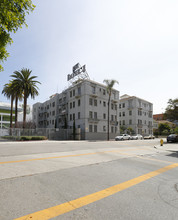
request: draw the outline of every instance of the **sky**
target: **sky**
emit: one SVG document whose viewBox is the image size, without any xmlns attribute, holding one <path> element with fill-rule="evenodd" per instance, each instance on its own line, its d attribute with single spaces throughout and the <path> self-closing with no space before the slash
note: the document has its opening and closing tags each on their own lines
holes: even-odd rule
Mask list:
<svg viewBox="0 0 178 220">
<path fill-rule="evenodd" d="M 28 99 L 28 104 L 33 104 L 37 102 L 44 102 L 53 94 L 61 92 L 69 86 L 67 79 L 67 75 L 72 73 L 72 67 L 78 62 L 82 65 L 86 64 L 86 68 L 91 80 L 102 83 L 104 79 L 114 79 L 120 82 L 114 88 L 120 91 L 120 95 L 126 94 L 139 97 L 153 103 L 153 113 L 155 114 L 164 112 L 170 98 L 178 98 L 178 2 L 177 0 L 123 0 L 32 0 L 36 6 L 35 10 L 25 18 L 29 28 L 24 27 L 12 35 L 13 43 L 7 47 L 10 57 L 3 63 L 4 71 L 0 73 L 0 101 L 5 102 L 9 102 L 1 93 L 4 84 L 11 80 L 10 76 L 14 71 L 26 68 L 32 70 L 32 75 L 36 75 L 41 83 L 39 86 L 39 95 L 34 99 Z"/>
</svg>

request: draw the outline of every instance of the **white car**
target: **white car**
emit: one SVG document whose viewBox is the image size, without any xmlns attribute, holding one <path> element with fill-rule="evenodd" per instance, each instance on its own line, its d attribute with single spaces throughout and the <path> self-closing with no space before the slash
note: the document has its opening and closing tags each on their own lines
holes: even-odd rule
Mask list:
<svg viewBox="0 0 178 220">
<path fill-rule="evenodd" d="M 124 135 L 116 136 L 115 139 L 116 141 L 123 140 L 130 140 L 131 138 L 131 136 L 127 134 L 122 134 Z"/>
<path fill-rule="evenodd" d="M 139 134 L 135 135 L 133 135 L 132 138 L 134 140 L 138 140 L 138 139 L 142 140 L 143 138 L 143 136 Z"/>
</svg>

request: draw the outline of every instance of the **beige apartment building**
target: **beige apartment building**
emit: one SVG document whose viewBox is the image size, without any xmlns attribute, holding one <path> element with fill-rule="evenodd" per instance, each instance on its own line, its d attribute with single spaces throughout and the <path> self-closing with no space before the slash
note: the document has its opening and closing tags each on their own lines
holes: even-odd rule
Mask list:
<svg viewBox="0 0 178 220">
<path fill-rule="evenodd" d="M 135 96 L 124 95 L 120 97 L 119 104 L 119 123 L 121 128 L 125 128 L 126 132 L 128 128 L 132 128 L 133 132 L 136 134 L 140 134 L 144 136 L 147 135 L 153 134 L 153 104 L 147 101 L 142 99 Z"/>
<path fill-rule="evenodd" d="M 75 120 L 75 127 L 80 128 L 81 132 L 81 138 L 87 140 L 107 140 L 107 124 L 108 94 L 106 90 L 106 86 L 102 84 L 96 82 L 89 79 L 80 79 L 72 83 L 70 87 L 61 93 L 51 96 L 49 100 L 43 103 L 37 103 L 33 105 L 33 120 L 35 123 L 37 128 L 73 128 Z M 119 102 L 119 91 L 113 89 L 111 97 L 110 110 L 110 118 L 109 122 L 110 132 L 110 137 L 113 138 L 119 134 L 119 110 L 118 106 Z"/>
</svg>

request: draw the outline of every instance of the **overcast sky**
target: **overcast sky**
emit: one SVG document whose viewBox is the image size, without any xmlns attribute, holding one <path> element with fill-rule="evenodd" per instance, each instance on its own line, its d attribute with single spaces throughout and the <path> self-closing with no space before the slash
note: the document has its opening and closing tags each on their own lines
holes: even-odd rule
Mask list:
<svg viewBox="0 0 178 220">
<path fill-rule="evenodd" d="M 7 48 L 10 56 L 4 64 L 4 71 L 0 73 L 0 92 L 4 84 L 10 80 L 10 75 L 16 70 L 20 70 L 24 67 L 32 70 L 33 75 L 37 75 L 41 84 L 39 88 L 40 95 L 33 100 L 28 100 L 29 104 L 46 101 L 53 93 L 59 92 L 68 87 L 67 77 L 72 71 L 72 66 L 79 62 L 81 65 L 86 64 L 87 71 L 90 77 L 90 79 L 102 83 L 104 79 L 114 79 L 120 82 L 115 88 L 119 90 L 121 95 L 125 94 L 137 96 L 153 103 L 154 113 L 160 113 L 164 111 L 169 98 L 175 99 L 178 95 L 178 0 L 139 0 L 60 0 L 32 0 L 36 6 L 35 10 L 27 18 L 28 28 L 24 27 L 13 36 L 14 43 Z M 0 94 L 0 101 L 6 102 L 8 100 Z"/>
</svg>

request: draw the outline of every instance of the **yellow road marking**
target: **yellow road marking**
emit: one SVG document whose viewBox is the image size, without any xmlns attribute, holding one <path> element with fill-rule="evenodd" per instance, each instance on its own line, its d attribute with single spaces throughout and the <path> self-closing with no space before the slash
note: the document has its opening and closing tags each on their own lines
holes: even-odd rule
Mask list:
<svg viewBox="0 0 178 220">
<path fill-rule="evenodd" d="M 137 184 L 145 181 L 160 174 L 172 169 L 176 167 L 178 167 L 178 163 L 175 163 L 157 170 L 135 178 L 119 184 L 105 189 L 97 192 L 77 199 L 46 209 L 37 212 L 18 218 L 14 219 L 17 220 L 29 220 L 27 219 L 37 220 L 41 219 L 45 220 L 53 218 L 63 214 L 71 211 L 102 199 L 112 195 L 126 189 L 131 187 Z"/>
<path fill-rule="evenodd" d="M 99 154 L 110 153 L 114 152 L 118 153 L 122 155 L 133 156 L 135 156 L 139 158 L 143 159 L 143 158 L 135 155 L 126 153 L 122 153 L 121 151 L 131 151 L 142 150 L 147 149 L 145 150 L 150 150 L 152 149 L 148 149 L 143 147 L 144 148 L 139 148 L 125 149 L 115 150 L 99 152 L 88 153 L 80 154 L 70 155 L 56 156 L 52 157 L 36 158 L 28 159 L 12 161 L 6 161 L 0 162 L 0 164 L 4 164 L 17 163 L 25 162 L 36 161 L 52 159 L 62 158 L 73 157 L 83 156 Z M 168 163 L 172 163 L 173 162 L 158 160 L 157 161 Z M 149 159 L 144 157 L 144 159 Z M 153 160 L 154 159 L 150 159 L 148 160 Z M 156 160 L 155 158 L 154 160 Z"/>
</svg>

